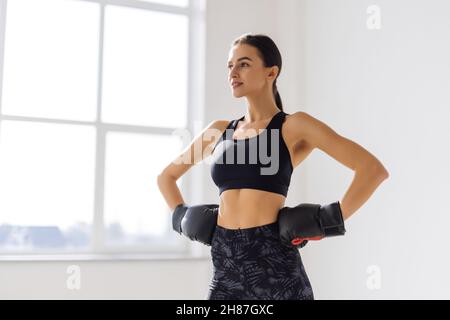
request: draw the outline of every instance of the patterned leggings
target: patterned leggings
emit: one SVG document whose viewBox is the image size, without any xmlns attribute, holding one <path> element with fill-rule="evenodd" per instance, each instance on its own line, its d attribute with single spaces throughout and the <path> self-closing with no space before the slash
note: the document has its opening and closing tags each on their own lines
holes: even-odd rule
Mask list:
<svg viewBox="0 0 450 320">
<path fill-rule="evenodd" d="M 302 262 L 300 254 L 297 248 L 285 245 L 280 241 L 277 221 L 263 226 L 241 229 L 227 229 L 217 225 L 212 238 L 211 251 L 214 275 L 210 285 L 207 300 L 314 300 L 313 292 Z"/>
</svg>

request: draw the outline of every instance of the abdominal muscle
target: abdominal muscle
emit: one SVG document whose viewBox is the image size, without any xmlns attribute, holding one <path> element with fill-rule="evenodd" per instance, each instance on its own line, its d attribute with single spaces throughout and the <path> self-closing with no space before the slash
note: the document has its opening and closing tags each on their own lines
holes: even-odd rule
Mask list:
<svg viewBox="0 0 450 320">
<path fill-rule="evenodd" d="M 250 228 L 273 223 L 277 220 L 279 210 L 284 206 L 285 197 L 279 194 L 255 189 L 246 189 L 230 189 L 223 192 L 220 197 L 220 203 L 217 224 L 222 227 L 229 229 L 239 229 Z"/>
</svg>

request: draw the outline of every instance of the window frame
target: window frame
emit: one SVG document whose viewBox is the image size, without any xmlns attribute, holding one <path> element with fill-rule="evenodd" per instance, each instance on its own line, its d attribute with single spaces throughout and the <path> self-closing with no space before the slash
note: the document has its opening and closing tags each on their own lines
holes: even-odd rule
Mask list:
<svg viewBox="0 0 450 320">
<path fill-rule="evenodd" d="M 192 243 L 183 237 L 177 238 L 173 245 L 162 246 L 158 244 L 140 245 L 106 246 L 104 238 L 104 196 L 106 136 L 107 132 L 122 132 L 140 134 L 155 134 L 170 135 L 181 128 L 170 128 L 101 122 L 101 109 L 103 58 L 104 24 L 105 6 L 110 5 L 137 8 L 144 10 L 184 15 L 188 17 L 188 70 L 187 89 L 188 95 L 186 121 L 186 129 L 193 133 L 193 119 L 203 119 L 203 102 L 202 98 L 204 83 L 204 49 L 205 43 L 204 16 L 206 0 L 188 0 L 187 8 L 157 3 L 143 2 L 135 0 L 71 0 L 98 3 L 100 7 L 99 14 L 99 48 L 98 57 L 96 121 L 82 121 L 21 116 L 2 115 L 2 107 L 0 98 L 0 128 L 3 120 L 28 121 L 46 123 L 71 124 L 93 126 L 96 132 L 94 205 L 90 244 L 86 248 L 78 249 L 44 249 L 20 250 L 0 250 L 0 261 L 31 260 L 70 260 L 72 256 L 79 260 L 96 260 L 123 259 L 127 260 L 142 259 L 170 259 L 178 257 L 183 259 L 195 257 L 205 258 L 205 251 L 199 250 L 198 244 Z M 192 174 L 184 176 L 181 180 L 180 188 L 186 201 L 199 201 L 199 194 L 203 194 L 203 185 L 197 182 L 201 180 L 201 171 L 193 170 Z M 0 0 L 0 96 L 3 90 L 3 75 L 7 0 Z M 170 209 L 167 207 L 167 218 L 170 222 Z M 196 193 L 193 193 L 194 180 Z"/>
</svg>

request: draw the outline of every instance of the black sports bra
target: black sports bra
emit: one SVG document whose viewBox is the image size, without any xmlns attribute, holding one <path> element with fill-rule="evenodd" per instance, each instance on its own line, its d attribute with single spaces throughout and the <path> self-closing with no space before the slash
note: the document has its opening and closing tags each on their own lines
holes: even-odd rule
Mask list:
<svg viewBox="0 0 450 320">
<path fill-rule="evenodd" d="M 259 134 L 250 138 L 240 139 L 234 139 L 233 134 L 237 125 L 238 121 L 243 120 L 245 116 L 230 122 L 215 146 L 212 153 L 213 161 L 211 167 L 211 175 L 214 182 L 219 187 L 219 196 L 224 190 L 245 188 L 256 189 L 277 193 L 287 196 L 289 186 L 293 168 L 289 151 L 281 133 L 282 126 L 286 113 L 281 111 L 274 115 L 265 129 L 258 130 Z"/>
</svg>

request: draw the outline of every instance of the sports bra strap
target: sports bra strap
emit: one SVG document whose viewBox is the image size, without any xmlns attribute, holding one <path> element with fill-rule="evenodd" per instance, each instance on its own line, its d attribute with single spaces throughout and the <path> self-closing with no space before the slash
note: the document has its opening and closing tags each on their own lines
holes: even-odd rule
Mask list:
<svg viewBox="0 0 450 320">
<path fill-rule="evenodd" d="M 281 126 L 283 122 L 283 120 L 286 114 L 282 111 L 280 111 L 272 117 L 272 118 L 265 129 L 269 129 L 276 128 L 281 129 Z M 239 121 L 243 120 L 245 117 L 245 115 L 240 118 L 232 121 L 230 123 L 233 130 L 235 130 Z"/>
<path fill-rule="evenodd" d="M 279 113 L 275 115 L 268 125 L 267 128 L 268 129 L 281 129 L 286 113 L 285 113 L 282 111 L 279 112 Z"/>
</svg>

